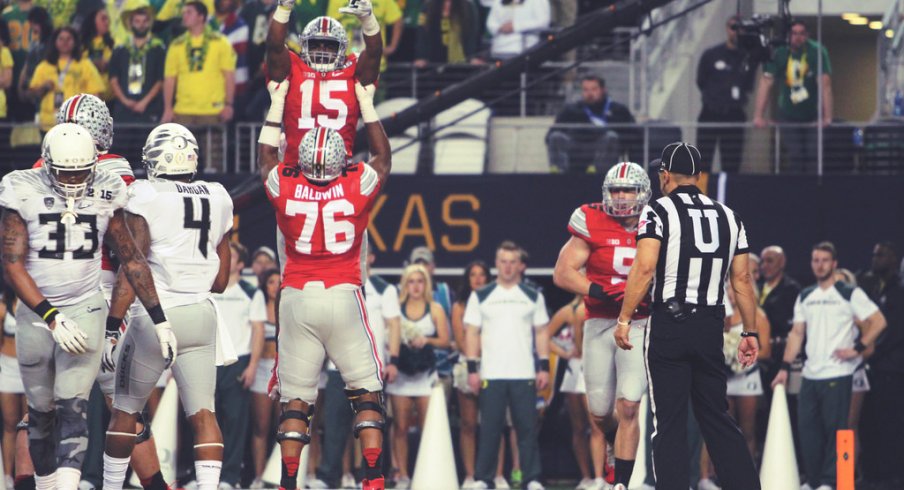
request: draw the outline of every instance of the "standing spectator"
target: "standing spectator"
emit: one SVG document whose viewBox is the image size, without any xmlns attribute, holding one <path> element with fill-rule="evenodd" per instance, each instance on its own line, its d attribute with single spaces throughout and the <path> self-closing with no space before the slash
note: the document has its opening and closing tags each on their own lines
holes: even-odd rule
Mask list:
<svg viewBox="0 0 904 490">
<path fill-rule="evenodd" d="M 266 48 L 265 44 L 269 27 L 270 17 L 276 7 L 276 0 L 247 0 L 242 7 L 239 14 L 249 29 L 249 44 L 247 48 L 247 60 L 249 68 L 249 77 L 253 80 L 259 76 L 263 77 L 261 70 L 264 60 Z M 306 4 L 309 0 L 300 0 L 298 4 Z M 325 15 L 325 9 L 320 15 Z"/>
<path fill-rule="evenodd" d="M 7 24 L 11 36 L 8 45 L 13 58 L 13 82 L 10 88 L 8 100 L 9 110 L 9 116 L 17 121 L 30 120 L 34 118 L 34 107 L 26 101 L 24 91 L 19 91 L 18 82 L 20 75 L 25 64 L 25 60 L 32 43 L 32 29 L 27 17 L 32 7 L 32 0 L 13 0 L 2 11 L 1 17 Z"/>
<path fill-rule="evenodd" d="M 515 57 L 539 42 L 540 31 L 549 27 L 550 21 L 550 11 L 549 0 L 494 0 L 486 21 L 486 29 L 492 37 L 490 54 L 492 58 L 504 60 Z"/>
<path fill-rule="evenodd" d="M 791 23 L 790 43 L 777 49 L 770 62 L 766 63 L 757 93 L 754 124 L 761 128 L 767 125 L 764 114 L 772 87 L 779 78 L 778 103 L 778 123 L 793 123 L 794 127 L 780 126 L 781 143 L 788 159 L 790 171 L 806 172 L 808 163 L 815 164 L 817 157 L 817 134 L 811 123 L 818 123 L 824 126 L 831 124 L 833 113 L 833 96 L 831 86 L 831 66 L 826 48 L 810 38 L 806 26 L 802 21 L 798 20 Z M 822 121 L 818 120 L 818 91 L 822 89 Z M 822 60 L 822 78 L 817 80 L 817 69 L 820 56 Z"/>
<path fill-rule="evenodd" d="M 0 324 L 3 330 L 0 351 L 0 410 L 2 414 L 3 429 L 2 436 L 2 461 L 6 488 L 10 489 L 14 488 L 13 473 L 16 450 L 15 442 L 17 431 L 17 425 L 27 412 L 27 408 L 22 381 L 16 356 L 16 345 L 15 341 L 16 327 L 15 311 L 18 302 L 14 292 L 10 289 L 1 291 L 0 300 Z"/>
<path fill-rule="evenodd" d="M 381 63 L 380 71 L 386 71 L 386 58 L 394 53 L 399 46 L 404 27 L 402 13 L 396 0 L 372 0 L 373 13 L 380 25 L 380 32 L 383 42 L 383 57 Z M 340 14 L 339 9 L 347 6 L 348 0 L 329 0 L 327 15 L 339 21 L 344 28 L 349 39 L 348 48 L 350 52 L 359 53 L 365 49 L 360 19 L 354 15 Z M 386 27 L 392 25 L 392 37 L 388 44 L 386 41 Z"/>
<path fill-rule="evenodd" d="M 95 66 L 103 79 L 105 87 L 104 92 L 101 98 L 105 100 L 110 100 L 109 64 L 111 59 L 114 46 L 114 41 L 110 31 L 110 18 L 106 9 L 100 9 L 92 12 L 87 16 L 81 28 L 80 38 L 83 44 L 84 51 L 83 56 L 90 60 Z"/>
<path fill-rule="evenodd" d="M 497 453 L 508 408 L 517 434 L 523 479 L 528 490 L 543 490 L 539 480 L 541 469 L 538 455 L 536 393 L 546 387 L 549 377 L 548 343 L 544 328 L 549 320 L 543 294 L 521 282 L 521 248 L 513 242 L 505 241 L 496 249 L 497 280 L 470 294 L 463 319 L 466 329 L 466 352 L 468 356 L 468 382 L 471 390 L 479 395 L 480 429 L 475 478 L 487 486 L 492 484 L 497 464 Z"/>
<path fill-rule="evenodd" d="M 40 101 L 39 120 L 42 130 L 47 131 L 56 124 L 56 112 L 66 99 L 80 93 L 86 93 L 97 96 L 102 95 L 104 89 L 103 80 L 91 61 L 83 57 L 77 32 L 72 27 L 63 27 L 52 34 L 44 60 L 36 68 L 29 85 L 29 94 Z"/>
<path fill-rule="evenodd" d="M 601 173 L 607 170 L 612 163 L 617 161 L 627 143 L 631 143 L 630 133 L 624 128 L 615 129 L 607 128 L 608 124 L 632 124 L 636 121 L 627 107 L 609 99 L 604 78 L 590 75 L 582 78 L 582 101 L 565 105 L 556 117 L 555 123 L 546 135 L 546 142 L 552 172 L 560 172 L 579 171 L 585 168 L 589 171 L 593 169 Z M 570 127 L 575 125 L 583 125 L 587 127 Z"/>
<path fill-rule="evenodd" d="M 703 103 L 698 122 L 705 124 L 720 123 L 730 123 L 722 127 L 702 127 L 698 129 L 698 145 L 704 165 L 708 166 L 712 165 L 716 147 L 720 149 L 722 172 L 736 173 L 739 169 L 743 152 L 744 128 L 740 125 L 747 120 L 744 110 L 746 106 L 748 94 L 752 88 L 757 63 L 751 63 L 747 54 L 738 48 L 738 16 L 733 16 L 727 21 L 726 28 L 727 40 L 706 50 L 701 57 L 697 69 L 697 85 L 701 92 Z"/>
<path fill-rule="evenodd" d="M 29 92 L 28 88 L 36 68 L 43 60 L 47 44 L 53 32 L 52 22 L 48 13 L 44 8 L 36 7 L 30 10 L 28 14 L 28 22 L 30 26 L 32 42 L 30 43 L 28 52 L 25 58 L 25 63 L 22 67 L 17 79 L 17 92 L 19 100 L 22 104 L 19 109 L 23 111 L 19 117 L 22 121 L 34 121 L 36 100 Z"/>
<path fill-rule="evenodd" d="M 792 324 L 794 305 L 796 299 L 801 289 L 797 281 L 785 274 L 786 262 L 786 257 L 782 248 L 777 245 L 772 245 L 762 249 L 760 270 L 761 280 L 758 286 L 760 291 L 758 303 L 766 313 L 771 329 L 772 342 L 776 348 L 772 353 L 772 358 L 778 362 L 782 359 L 787 336 Z"/>
<path fill-rule="evenodd" d="M 277 262 L 275 252 L 270 247 L 262 246 L 255 250 L 251 257 L 251 270 L 255 278 L 259 278 L 264 272 L 273 269 L 278 269 L 279 265 Z"/>
<path fill-rule="evenodd" d="M 10 40 L 7 24 L 0 18 L 0 120 L 5 120 L 9 114 L 9 108 L 6 90 L 12 87 L 14 62 L 11 51 L 8 47 Z"/>
<path fill-rule="evenodd" d="M 235 80 L 235 97 L 241 98 L 246 92 L 249 79 L 249 70 L 247 53 L 250 31 L 248 26 L 238 14 L 239 0 L 216 0 L 216 18 L 219 25 L 219 32 L 225 36 L 231 45 L 236 55 Z"/>
<path fill-rule="evenodd" d="M 836 485 L 836 459 L 834 439 L 837 430 L 847 429 L 851 400 L 853 373 L 862 361 L 861 353 L 876 340 L 886 325 L 885 317 L 861 289 L 836 281 L 837 258 L 834 245 L 828 242 L 821 242 L 812 248 L 811 267 L 818 283 L 801 290 L 794 306 L 793 326 L 789 334 L 781 368 L 772 383 L 773 387 L 787 382 L 790 365 L 798 355 L 806 338 L 806 357 L 802 373 L 803 377 L 798 400 L 799 434 L 807 485 L 818 490 L 831 490 Z"/>
<path fill-rule="evenodd" d="M 467 63 L 476 53 L 478 46 L 477 10 L 471 0 L 428 0 L 422 4 L 422 14 L 418 23 L 415 66 L 424 67 L 429 63 L 456 64 Z"/>
<path fill-rule="evenodd" d="M 124 16 L 131 33 L 126 43 L 115 48 L 110 63 L 110 83 L 115 99 L 113 103 L 113 119 L 122 122 L 139 122 L 156 123 L 162 115 L 163 109 L 162 90 L 166 49 L 162 42 L 151 35 L 151 28 L 153 21 L 153 13 L 148 5 L 126 12 Z"/>
<path fill-rule="evenodd" d="M 251 396 L 251 456 L 254 472 L 254 480 L 249 488 L 264 488 L 262 478 L 266 462 L 272 447 L 268 444 L 273 416 L 277 410 L 279 404 L 269 398 L 268 385 L 275 365 L 276 349 L 276 302 L 280 286 L 280 272 L 276 267 L 262 271 L 258 277 L 259 289 L 253 298 L 250 313 L 250 319 L 252 326 L 251 351 L 251 360 L 256 366 L 255 378 L 250 386 Z"/>
<path fill-rule="evenodd" d="M 208 10 L 203 2 L 190 1 L 183 8 L 182 22 L 187 32 L 172 42 L 167 51 L 164 75 L 164 110 L 161 122 L 175 122 L 189 126 L 215 125 L 232 121 L 234 109 L 236 54 L 227 39 L 207 26 Z M 215 171 L 223 165 L 222 142 L 223 133 L 214 130 L 211 147 L 207 149 L 209 161 L 213 162 L 215 168 L 209 169 Z"/>
<path fill-rule="evenodd" d="M 406 267 L 402 275 L 399 298 L 401 314 L 401 339 L 398 364 L 398 377 L 386 386 L 386 392 L 390 397 L 393 410 L 393 448 L 399 467 L 399 476 L 396 481 L 396 489 L 407 489 L 410 485 L 408 462 L 408 430 L 415 411 L 417 426 L 422 432 L 432 386 L 437 380 L 434 348 L 447 348 L 449 344 L 449 333 L 445 312 L 440 304 L 430 298 L 431 287 L 430 274 L 423 265 L 413 264 Z"/>
<path fill-rule="evenodd" d="M 451 328 L 449 320 L 452 312 L 453 298 L 452 290 L 448 283 L 436 280 L 434 276 L 435 268 L 435 260 L 432 252 L 427 246 L 418 246 L 413 249 L 409 258 L 409 264 L 421 264 L 427 269 L 432 287 L 432 299 L 442 307 L 448 319 L 445 324 L 447 329 Z M 437 373 L 446 390 L 447 395 L 451 393 L 452 371 L 455 360 L 452 356 L 452 350 L 447 347 L 436 346 L 433 350 L 436 356 L 436 367 Z"/>
<path fill-rule="evenodd" d="M 862 410 L 860 439 L 862 444 L 862 467 L 864 479 L 878 488 L 901 488 L 904 483 L 904 471 L 897 448 L 904 435 L 904 420 L 900 415 L 904 410 L 904 293 L 897 267 L 900 255 L 894 244 L 890 242 L 880 242 L 874 248 L 871 271 L 860 277 L 865 291 L 879 307 L 886 319 L 888 325 L 869 359 L 869 382 L 871 389 L 866 395 Z"/>
<path fill-rule="evenodd" d="M 386 58 L 391 62 L 399 62 L 410 63 L 415 61 L 416 53 L 418 46 L 419 27 L 422 19 L 421 15 L 423 10 L 423 4 L 431 0 L 402 0 L 398 2 L 403 14 L 402 22 L 403 30 L 398 47 L 391 57 Z M 479 31 L 479 25 L 474 28 Z"/>
<path fill-rule="evenodd" d="M 260 350 L 252 353 L 252 341 L 251 306 L 257 288 L 241 279 L 241 273 L 248 261 L 248 253 L 246 248 L 238 242 L 230 241 L 231 255 L 229 278 L 226 288 L 222 293 L 212 295 L 228 331 L 238 357 L 236 362 L 227 366 L 218 366 L 215 396 L 216 417 L 223 435 L 223 463 L 220 481 L 229 485 L 225 490 L 238 487 L 247 439 L 249 426 L 248 422 L 250 397 L 249 389 L 255 380 Z M 260 339 L 264 328 L 260 328 Z"/>
</svg>

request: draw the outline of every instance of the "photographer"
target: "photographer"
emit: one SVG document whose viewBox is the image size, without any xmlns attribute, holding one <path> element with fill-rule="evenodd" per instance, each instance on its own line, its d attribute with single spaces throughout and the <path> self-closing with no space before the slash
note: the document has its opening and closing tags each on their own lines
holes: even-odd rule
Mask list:
<svg viewBox="0 0 904 490">
<path fill-rule="evenodd" d="M 833 99 L 831 87 L 831 67 L 826 48 L 809 38 L 806 25 L 797 19 L 791 23 L 789 44 L 776 50 L 771 61 L 766 63 L 757 94 L 754 124 L 761 128 L 767 125 L 764 115 L 770 92 L 775 80 L 779 78 L 778 103 L 778 122 L 791 123 L 792 127 L 780 127 L 782 148 L 787 154 L 791 171 L 803 173 L 807 171 L 807 162 L 815 162 L 817 158 L 817 136 L 814 123 L 830 125 L 833 113 Z M 819 122 L 818 103 L 820 88 L 822 92 L 823 119 Z M 817 82 L 818 58 L 822 56 L 822 76 Z"/>
</svg>

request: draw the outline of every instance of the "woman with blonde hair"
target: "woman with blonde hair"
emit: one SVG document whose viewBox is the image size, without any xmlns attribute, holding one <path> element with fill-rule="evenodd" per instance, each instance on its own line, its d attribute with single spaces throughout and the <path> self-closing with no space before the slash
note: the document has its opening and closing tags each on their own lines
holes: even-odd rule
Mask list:
<svg viewBox="0 0 904 490">
<path fill-rule="evenodd" d="M 438 302 L 432 301 L 432 286 L 429 272 L 423 265 L 413 264 L 405 268 L 401 279 L 399 300 L 401 307 L 401 344 L 397 368 L 399 372 L 395 380 L 386 386 L 386 392 L 390 397 L 394 416 L 392 440 L 399 472 L 396 489 L 410 488 L 410 480 L 408 468 L 408 431 L 413 409 L 417 411 L 418 428 L 423 429 L 431 389 L 437 378 L 434 348 L 447 348 L 450 344 L 449 331 L 444 310 Z"/>
</svg>

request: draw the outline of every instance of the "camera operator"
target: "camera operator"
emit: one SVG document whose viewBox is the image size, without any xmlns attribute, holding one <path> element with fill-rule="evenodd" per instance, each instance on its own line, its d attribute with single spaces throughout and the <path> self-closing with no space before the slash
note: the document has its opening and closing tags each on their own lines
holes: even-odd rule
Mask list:
<svg viewBox="0 0 904 490">
<path fill-rule="evenodd" d="M 697 70 L 697 84 L 702 96 L 702 109 L 698 119 L 699 123 L 744 123 L 747 119 L 744 109 L 748 94 L 752 88 L 757 62 L 752 60 L 750 54 L 739 48 L 738 41 L 740 19 L 733 15 L 726 23 L 726 42 L 711 47 L 705 51 L 700 59 Z M 720 126 L 699 127 L 697 141 L 703 162 L 711 165 L 717 144 L 720 149 L 722 171 L 733 173 L 737 172 L 741 162 L 744 136 L 744 128 L 738 125 Z"/>
</svg>

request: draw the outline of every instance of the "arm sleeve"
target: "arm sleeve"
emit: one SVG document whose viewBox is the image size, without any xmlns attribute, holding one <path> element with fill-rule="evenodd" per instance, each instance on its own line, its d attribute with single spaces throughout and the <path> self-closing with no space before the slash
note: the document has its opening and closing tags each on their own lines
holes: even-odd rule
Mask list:
<svg viewBox="0 0 904 490">
<path fill-rule="evenodd" d="M 395 0 L 388 0 L 388 2 L 384 2 L 385 6 L 385 9 L 382 16 L 382 23 L 385 25 L 393 24 L 403 17 L 402 11 Z"/>
<path fill-rule="evenodd" d="M 178 75 L 179 67 L 178 51 L 180 51 L 181 43 L 171 45 L 167 50 L 165 60 L 164 77 L 175 77 Z"/>
<path fill-rule="evenodd" d="M 568 230 L 572 235 L 585 240 L 590 241 L 590 233 L 587 225 L 586 214 L 583 207 L 580 207 L 575 209 L 569 220 L 568 226 Z"/>
<path fill-rule="evenodd" d="M 646 205 L 641 213 L 638 225 L 638 230 L 637 239 L 639 240 L 643 238 L 654 238 L 659 240 L 663 240 L 663 227 L 661 218 L 653 209 L 650 205 Z"/>
<path fill-rule="evenodd" d="M 542 293 L 538 293 L 533 314 L 533 325 L 535 329 L 543 328 L 549 321 L 549 317 L 546 308 L 545 299 Z"/>
<path fill-rule="evenodd" d="M 16 192 L 12 174 L 7 174 L 0 182 L 0 207 L 18 211 L 20 207 L 20 200 L 19 200 Z"/>
<path fill-rule="evenodd" d="M 741 219 L 735 214 L 735 218 L 738 228 L 737 244 L 735 254 L 736 255 L 744 254 L 749 253 L 749 246 L 746 233 L 746 229 Z"/>
<path fill-rule="evenodd" d="M 236 70 L 237 60 L 237 54 L 233 47 L 225 37 L 221 37 L 220 39 L 222 47 L 221 50 L 220 65 L 220 69 L 225 72 L 232 72 Z"/>
<path fill-rule="evenodd" d="M 472 292 L 467 302 L 463 318 L 463 322 L 467 325 L 471 325 L 477 327 L 482 327 L 482 316 L 480 310 L 480 303 L 476 292 Z"/>
<path fill-rule="evenodd" d="M 792 323 L 802 323 L 806 322 L 806 318 L 804 313 L 804 309 L 801 301 L 801 297 L 802 296 L 798 295 L 794 305 L 793 314 L 793 318 Z"/>
<path fill-rule="evenodd" d="M 4 47 L 0 53 L 0 67 L 5 68 L 9 68 L 13 67 L 13 59 L 11 53 L 9 49 Z"/>
<path fill-rule="evenodd" d="M 388 319 L 397 318 L 401 316 L 400 305 L 399 303 L 398 292 L 395 286 L 389 285 L 384 291 L 381 296 L 381 311 L 383 318 Z"/>
<path fill-rule="evenodd" d="M 262 291 L 258 289 L 255 293 L 252 299 L 249 312 L 249 320 L 253 322 L 267 322 L 267 317 L 266 300 Z"/>
<path fill-rule="evenodd" d="M 548 0 L 526 0 L 519 9 L 517 9 L 512 22 L 514 32 L 521 33 L 537 31 L 549 27 L 550 19 L 550 6 Z"/>
<path fill-rule="evenodd" d="M 704 90 L 703 81 L 706 78 L 705 67 L 709 65 L 708 58 L 710 51 L 706 50 L 702 55 L 698 62 L 697 70 L 696 75 L 696 84 L 699 90 Z"/>
<path fill-rule="evenodd" d="M 857 287 L 853 291 L 850 302 L 855 317 L 859 320 L 865 320 L 879 310 L 878 306 L 872 301 L 869 298 L 861 288 Z"/>
<path fill-rule="evenodd" d="M 827 50 L 824 46 L 820 45 L 820 49 L 821 55 L 823 59 L 823 75 L 832 75 L 832 69 Z"/>
<path fill-rule="evenodd" d="M 379 177 L 376 171 L 368 164 L 364 163 L 362 166 L 362 171 L 360 179 L 360 189 L 363 196 L 370 197 L 379 189 Z"/>
<path fill-rule="evenodd" d="M 500 14 L 500 10 L 503 8 L 500 3 L 500 0 L 494 0 L 486 20 L 486 30 L 491 36 L 495 36 L 502 24 L 502 20 Z"/>
<path fill-rule="evenodd" d="M 51 74 L 52 66 L 45 62 L 40 62 L 36 67 L 28 86 L 31 89 L 36 88 L 52 79 Z"/>
<path fill-rule="evenodd" d="M 280 166 L 278 165 L 272 169 L 269 174 L 266 186 L 268 196 L 272 199 L 278 198 L 280 193 L 280 184 L 279 180 Z"/>
</svg>

